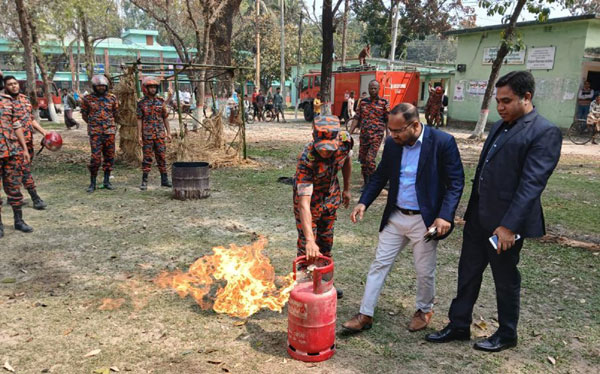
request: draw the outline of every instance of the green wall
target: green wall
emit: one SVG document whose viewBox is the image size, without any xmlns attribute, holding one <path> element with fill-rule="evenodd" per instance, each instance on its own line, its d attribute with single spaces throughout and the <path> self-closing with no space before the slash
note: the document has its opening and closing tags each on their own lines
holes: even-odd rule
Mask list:
<svg viewBox="0 0 600 374">
<path fill-rule="evenodd" d="M 526 57 L 531 47 L 556 46 L 554 65 L 552 70 L 531 70 L 536 79 L 536 92 L 533 100 L 538 112 L 560 127 L 568 127 L 572 122 L 576 105 L 576 96 L 581 80 L 584 49 L 589 44 L 598 45 L 597 41 L 600 37 L 600 20 L 583 20 L 578 21 L 521 27 L 518 29 L 527 48 Z M 466 73 L 456 71 L 450 86 L 449 116 L 454 120 L 476 122 L 478 118 L 483 95 L 470 95 L 468 91 L 469 81 L 487 81 L 491 70 L 491 65 L 483 63 L 484 48 L 498 46 L 500 42 L 500 30 L 493 30 L 458 35 L 457 64 L 467 64 Z M 523 64 L 502 65 L 500 75 L 515 70 L 526 70 L 526 59 Z M 453 100 L 456 82 L 464 82 L 464 101 Z M 495 101 L 492 97 L 488 122 L 494 122 L 500 119 L 495 107 Z M 594 27 L 588 27 L 592 22 Z"/>
</svg>

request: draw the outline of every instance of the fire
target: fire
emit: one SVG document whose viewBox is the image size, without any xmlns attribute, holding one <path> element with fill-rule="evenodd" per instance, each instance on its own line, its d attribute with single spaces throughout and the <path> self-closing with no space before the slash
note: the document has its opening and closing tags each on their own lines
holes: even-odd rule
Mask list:
<svg viewBox="0 0 600 374">
<path fill-rule="evenodd" d="M 294 284 L 292 273 L 284 277 L 276 276 L 269 259 L 262 252 L 268 242 L 266 238 L 262 237 L 250 245 L 240 247 L 231 243 L 230 248 L 220 247 L 213 247 L 214 254 L 201 257 L 192 264 L 187 272 L 177 270 L 173 272 L 162 272 L 155 281 L 161 288 L 173 288 L 182 298 L 191 295 L 203 310 L 213 309 L 216 313 L 223 313 L 235 317 L 246 318 L 264 308 L 280 312 L 287 301 Z"/>
</svg>

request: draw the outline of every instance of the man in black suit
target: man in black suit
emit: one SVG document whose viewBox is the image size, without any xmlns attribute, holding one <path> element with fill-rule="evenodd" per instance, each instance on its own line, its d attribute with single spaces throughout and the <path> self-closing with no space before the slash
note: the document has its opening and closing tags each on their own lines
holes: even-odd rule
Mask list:
<svg viewBox="0 0 600 374">
<path fill-rule="evenodd" d="M 513 71 L 501 77 L 496 84 L 497 109 L 502 120 L 494 124 L 484 145 L 476 171 L 471 197 L 465 215 L 466 222 L 459 265 L 457 295 L 452 302 L 449 313 L 450 323 L 440 331 L 426 336 L 426 340 L 440 343 L 456 340 L 469 340 L 473 307 L 478 297 L 484 270 L 490 263 L 496 290 L 499 328 L 492 336 L 475 344 L 475 349 L 493 352 L 516 346 L 517 342 L 517 326 L 519 315 L 521 277 L 517 266 L 524 238 L 539 237 L 545 234 L 544 220 L 540 197 L 560 157 L 562 138 L 560 130 L 537 112 L 532 103 L 535 87 L 534 77 L 528 71 Z M 495 234 L 498 239 L 497 250 L 492 246 L 488 238 Z M 516 240 L 517 233 L 522 239 Z"/>
<path fill-rule="evenodd" d="M 407 329 L 412 332 L 426 328 L 432 318 L 435 290 L 436 249 L 438 240 L 445 238 L 451 232 L 454 225 L 454 217 L 464 186 L 464 173 L 457 144 L 451 135 L 420 123 L 417 107 L 408 103 L 397 104 L 390 113 L 387 127 L 391 135 L 386 141 L 382 159 L 367 185 L 351 215 L 351 220 L 355 223 L 362 218 L 365 211 L 378 196 L 388 181 L 390 186 L 385 209 L 379 230 L 379 241 L 374 260 L 370 268 L 359 313 L 342 325 L 345 329 L 357 332 L 370 328 L 379 294 L 397 255 L 409 244 L 412 248 L 417 277 L 416 298 L 416 311 Z M 434 241 L 424 238 L 429 228 L 436 228 L 438 235 Z"/>
</svg>

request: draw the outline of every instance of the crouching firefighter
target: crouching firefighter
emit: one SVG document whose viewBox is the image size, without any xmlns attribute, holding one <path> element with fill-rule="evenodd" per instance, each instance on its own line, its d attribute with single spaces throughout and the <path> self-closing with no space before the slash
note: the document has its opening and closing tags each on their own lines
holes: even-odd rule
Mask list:
<svg viewBox="0 0 600 374">
<path fill-rule="evenodd" d="M 142 181 L 140 186 L 140 190 L 147 190 L 148 176 L 153 160 L 153 153 L 156 158 L 156 162 L 161 175 L 161 186 L 172 187 L 171 183 L 168 179 L 166 164 L 166 145 L 165 140 L 169 142 L 171 141 L 170 129 L 168 120 L 165 100 L 157 96 L 159 85 L 159 81 L 153 77 L 148 76 L 143 79 L 142 86 L 144 97 L 138 101 L 137 108 L 138 140 L 143 152 L 142 169 Z"/>
</svg>

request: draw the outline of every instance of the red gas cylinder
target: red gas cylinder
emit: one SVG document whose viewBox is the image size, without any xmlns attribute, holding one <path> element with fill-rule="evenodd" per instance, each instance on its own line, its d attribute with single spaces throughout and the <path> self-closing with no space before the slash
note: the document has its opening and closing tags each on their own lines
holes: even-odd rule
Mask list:
<svg viewBox="0 0 600 374">
<path fill-rule="evenodd" d="M 297 257 L 293 264 L 294 277 L 298 282 L 291 292 L 288 304 L 288 345 L 287 350 L 290 356 L 295 359 L 308 362 L 314 362 L 328 360 L 335 352 L 335 338 L 337 298 L 336 291 L 333 285 L 333 276 L 334 264 L 331 258 L 320 256 L 315 263 L 316 267 L 309 266 L 305 256 Z M 307 270 L 302 271 L 308 274 L 302 279 L 297 279 L 297 268 L 299 264 Z"/>
</svg>

